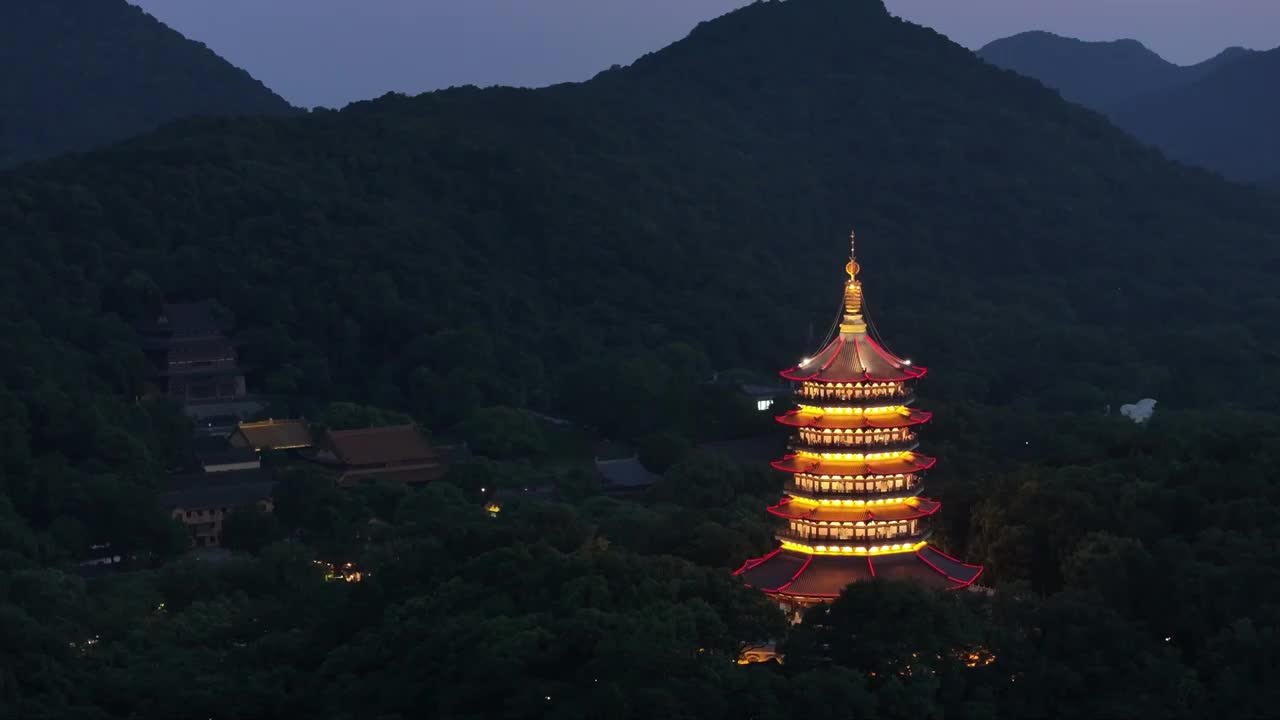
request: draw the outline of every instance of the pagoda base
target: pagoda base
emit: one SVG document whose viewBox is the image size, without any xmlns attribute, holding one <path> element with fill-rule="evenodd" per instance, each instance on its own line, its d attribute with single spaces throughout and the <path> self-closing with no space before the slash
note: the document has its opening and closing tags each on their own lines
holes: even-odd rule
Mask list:
<svg viewBox="0 0 1280 720">
<path fill-rule="evenodd" d="M 734 573 L 749 587 L 753 587 L 775 597 L 789 605 L 805 606 L 833 600 L 847 585 L 875 578 L 914 582 L 926 587 L 941 589 L 959 589 L 971 585 L 982 572 L 983 567 L 963 563 L 926 544 L 917 551 L 869 555 L 820 555 L 780 549 L 760 558 L 749 560 Z"/>
</svg>

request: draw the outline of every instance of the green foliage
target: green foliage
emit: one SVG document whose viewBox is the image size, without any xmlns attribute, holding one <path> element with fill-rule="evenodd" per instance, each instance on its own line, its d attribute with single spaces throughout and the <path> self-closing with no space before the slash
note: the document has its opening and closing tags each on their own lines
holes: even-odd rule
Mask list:
<svg viewBox="0 0 1280 720">
<path fill-rule="evenodd" d="M 313 422 L 317 428 L 332 430 L 344 430 L 412 424 L 412 420 L 408 414 L 377 407 L 347 402 L 331 402 L 318 413 Z"/>
<path fill-rule="evenodd" d="M 645 468 L 651 472 L 661 474 L 665 472 L 688 454 L 692 449 L 692 445 L 686 436 L 675 432 L 666 431 L 652 434 L 641 438 L 638 444 L 638 459 Z"/>
<path fill-rule="evenodd" d="M 459 426 L 458 431 L 471 450 L 478 454 L 489 458 L 506 460 L 538 457 L 546 452 L 547 444 L 538 421 L 526 413 L 509 407 L 490 407 L 476 410 Z"/>
<path fill-rule="evenodd" d="M 259 552 L 269 544 L 279 539 L 281 535 L 279 525 L 274 514 L 254 509 L 231 512 L 223 520 L 222 530 L 223 546 L 233 551 Z"/>
</svg>

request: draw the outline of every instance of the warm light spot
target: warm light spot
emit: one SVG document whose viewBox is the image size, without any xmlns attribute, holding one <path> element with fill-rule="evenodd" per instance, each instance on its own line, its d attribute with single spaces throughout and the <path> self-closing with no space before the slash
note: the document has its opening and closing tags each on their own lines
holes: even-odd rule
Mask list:
<svg viewBox="0 0 1280 720">
<path fill-rule="evenodd" d="M 838 546 L 828 546 L 822 545 L 814 546 L 789 540 L 782 540 L 781 544 L 783 549 L 810 554 L 839 555 L 873 555 L 912 552 L 924 547 L 928 544 L 924 542 L 907 545 L 900 544 L 864 547 Z"/>
<path fill-rule="evenodd" d="M 909 414 L 909 409 L 903 405 L 883 406 L 865 408 L 843 407 L 825 407 L 806 405 L 799 405 L 800 415 L 819 416 L 830 414 L 873 415 Z"/>
<path fill-rule="evenodd" d="M 872 461 L 898 459 L 911 456 L 911 451 L 899 451 L 879 453 L 818 453 L 802 450 L 795 453 L 798 458 L 843 461 Z"/>
</svg>

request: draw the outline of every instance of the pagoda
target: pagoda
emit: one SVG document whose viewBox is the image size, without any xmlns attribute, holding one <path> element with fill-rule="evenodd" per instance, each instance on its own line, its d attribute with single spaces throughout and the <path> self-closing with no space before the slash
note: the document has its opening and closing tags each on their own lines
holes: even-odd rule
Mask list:
<svg viewBox="0 0 1280 720">
<path fill-rule="evenodd" d="M 922 496 L 924 475 L 937 460 L 917 452 L 917 431 L 933 414 L 912 407 L 915 382 L 926 375 L 927 370 L 889 352 L 869 332 L 852 236 L 839 332 L 817 353 L 780 374 L 795 384 L 794 401 L 799 406 L 776 419 L 793 429 L 790 454 L 771 464 L 788 475 L 782 500 L 767 510 L 782 520 L 777 536 L 781 546 L 763 557 L 751 559 L 735 572 L 745 583 L 776 598 L 785 608 L 796 610 L 835 598 L 847 585 L 875 577 L 910 580 L 929 587 L 954 589 L 970 586 L 982 572 L 982 567 L 963 563 L 928 544 L 929 519 L 942 505 Z"/>
</svg>

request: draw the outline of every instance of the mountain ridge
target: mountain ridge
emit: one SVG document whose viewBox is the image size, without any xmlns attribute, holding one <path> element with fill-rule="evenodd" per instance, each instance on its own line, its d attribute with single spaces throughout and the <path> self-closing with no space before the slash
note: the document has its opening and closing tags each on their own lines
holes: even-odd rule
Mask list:
<svg viewBox="0 0 1280 720">
<path fill-rule="evenodd" d="M 25 0 L 0 6 L 0 105 L 6 109 L 0 127 L 0 169 L 66 152 L 86 150 L 146 132 L 166 122 L 188 115 L 290 113 L 296 110 L 245 71 L 228 63 L 203 44 L 186 38 L 125 0 Z"/>
<path fill-rule="evenodd" d="M 1135 41 L 1087 42 L 1035 30 L 995 41 L 978 51 L 990 63 L 1036 79 L 1057 90 L 1066 99 L 1102 113 L 1118 125 L 1177 160 L 1217 171 L 1235 180 L 1262 183 L 1280 173 L 1280 148 L 1274 138 L 1274 128 L 1280 124 L 1280 107 L 1273 98 L 1280 76 L 1280 49 L 1262 52 L 1233 46 L 1198 64 L 1179 66 L 1165 60 Z"/>
<path fill-rule="evenodd" d="M 1205 60 L 1187 65 L 1179 65 L 1167 60 L 1137 40 L 1129 38 L 1107 41 L 1086 41 L 1045 31 L 1028 31 L 990 42 L 976 52 L 979 56 L 993 64 L 1039 80 L 1062 93 L 1065 99 L 1102 111 L 1130 102 L 1136 98 L 1197 80 L 1225 64 L 1258 52 L 1237 46 L 1229 47 Z"/>
</svg>

